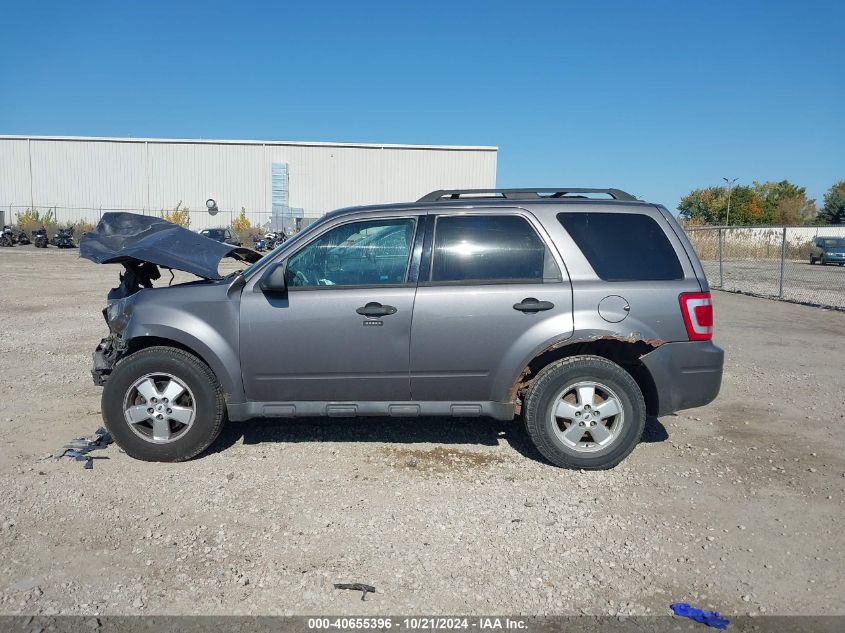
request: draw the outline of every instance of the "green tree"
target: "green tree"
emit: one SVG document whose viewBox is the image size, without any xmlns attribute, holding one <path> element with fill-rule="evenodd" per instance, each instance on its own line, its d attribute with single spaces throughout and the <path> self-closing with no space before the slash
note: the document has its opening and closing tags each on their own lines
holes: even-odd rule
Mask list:
<svg viewBox="0 0 845 633">
<path fill-rule="evenodd" d="M 726 187 L 709 187 L 704 189 L 698 189 L 683 197 L 678 206 L 682 218 L 698 223 L 717 225 L 725 225 L 728 220 L 728 192 Z M 761 224 L 759 205 L 751 188 L 746 186 L 732 187 L 730 198 L 730 225 Z"/>
<path fill-rule="evenodd" d="M 36 229 L 44 228 L 51 234 L 56 231 L 57 223 L 55 215 L 55 210 L 48 210 L 42 214 L 37 208 L 28 208 L 22 213 L 20 212 L 16 213 L 16 223 L 19 228 L 25 231 L 29 234 Z"/>
<path fill-rule="evenodd" d="M 726 191 L 721 187 L 710 187 L 702 189 L 697 189 L 682 197 L 678 207 L 681 217 L 696 223 L 711 224 L 719 224 L 724 215 L 721 210 L 726 207 L 727 200 Z"/>
<path fill-rule="evenodd" d="M 761 222 L 767 224 L 802 224 L 812 220 L 817 213 L 815 200 L 806 198 L 806 188 L 798 186 L 786 180 L 778 182 L 766 182 L 762 183 L 755 181 L 752 186 L 755 195 L 759 201 Z"/>
<path fill-rule="evenodd" d="M 730 199 L 730 216 L 729 221 L 730 225 L 751 225 L 763 223 L 761 205 L 752 188 L 748 186 L 740 185 L 732 188 Z M 725 212 L 725 223 L 728 223 L 726 207 Z M 725 188 L 725 197 L 727 200 L 727 191 Z"/>
<path fill-rule="evenodd" d="M 841 224 L 845 223 L 845 180 L 835 183 L 824 196 L 824 205 L 819 213 L 817 217 L 817 222 L 821 224 Z"/>
<path fill-rule="evenodd" d="M 784 180 L 779 182 L 755 182 L 750 186 L 739 185 L 731 189 L 729 221 L 731 225 L 797 224 L 809 223 L 815 218 L 816 210 L 815 201 L 806 197 L 806 189 Z M 728 222 L 728 189 L 722 186 L 694 190 L 682 198 L 678 207 L 682 218 L 697 224 L 724 225 Z"/>
</svg>

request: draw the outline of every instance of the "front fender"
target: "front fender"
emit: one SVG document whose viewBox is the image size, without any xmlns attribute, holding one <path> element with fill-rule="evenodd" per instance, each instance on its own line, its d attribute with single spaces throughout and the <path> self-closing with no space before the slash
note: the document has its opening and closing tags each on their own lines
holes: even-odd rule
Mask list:
<svg viewBox="0 0 845 633">
<path fill-rule="evenodd" d="M 208 364 L 219 380 L 228 403 L 240 403 L 245 401 L 240 365 L 238 343 L 238 302 L 225 298 L 225 293 L 217 300 L 211 300 L 191 301 L 190 292 L 184 292 L 182 298 L 185 302 L 165 301 L 160 293 L 155 301 L 144 301 L 145 296 L 139 298 L 122 334 L 129 347 L 133 347 L 132 341 L 143 343 L 143 338 L 150 337 L 172 341 L 192 351 Z M 138 295 L 149 293 L 150 298 L 161 290 L 143 291 Z"/>
<path fill-rule="evenodd" d="M 157 325 L 141 326 L 137 329 L 130 327 L 127 332 L 127 343 L 131 348 L 133 341 L 140 342 L 144 348 L 142 338 L 151 337 L 173 341 L 193 352 L 210 367 L 218 379 L 224 391 L 227 403 L 240 403 L 245 401 L 243 386 L 241 378 L 239 359 L 236 351 L 218 336 L 216 341 L 208 338 L 202 339 L 190 332 L 165 325 Z"/>
</svg>

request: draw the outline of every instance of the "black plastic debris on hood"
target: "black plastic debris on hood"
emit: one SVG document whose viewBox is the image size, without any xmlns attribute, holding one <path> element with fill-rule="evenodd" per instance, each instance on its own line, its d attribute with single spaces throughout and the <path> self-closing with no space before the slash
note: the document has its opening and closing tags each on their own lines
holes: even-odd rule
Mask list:
<svg viewBox="0 0 845 633">
<path fill-rule="evenodd" d="M 108 212 L 103 215 L 95 230 L 84 234 L 80 241 L 80 256 L 98 263 L 122 263 L 147 262 L 166 268 L 184 271 L 206 279 L 222 279 L 217 269 L 220 261 L 227 256 L 250 263 L 258 261 L 262 256 L 253 250 L 218 242 L 158 217 L 122 212 Z"/>
</svg>

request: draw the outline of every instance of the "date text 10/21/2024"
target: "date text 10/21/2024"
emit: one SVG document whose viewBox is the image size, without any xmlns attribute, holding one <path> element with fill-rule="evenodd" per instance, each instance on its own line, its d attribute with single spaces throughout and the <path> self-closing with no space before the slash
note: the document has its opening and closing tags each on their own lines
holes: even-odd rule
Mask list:
<svg viewBox="0 0 845 633">
<path fill-rule="evenodd" d="M 488 617 L 467 618 L 463 617 L 430 617 L 420 616 L 416 617 L 393 618 L 387 617 L 367 617 L 309 618 L 306 625 L 309 630 L 416 630 L 524 630 L 528 628 L 527 620 L 516 618 Z"/>
</svg>

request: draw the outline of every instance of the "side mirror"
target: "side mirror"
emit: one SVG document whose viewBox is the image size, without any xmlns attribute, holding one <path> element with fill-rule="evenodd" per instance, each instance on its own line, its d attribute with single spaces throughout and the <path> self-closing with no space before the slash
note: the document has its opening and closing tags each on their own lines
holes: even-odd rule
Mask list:
<svg viewBox="0 0 845 633">
<path fill-rule="evenodd" d="M 263 275 L 258 285 L 265 292 L 281 293 L 287 291 L 286 278 L 286 262 L 282 262 L 274 265 Z"/>
</svg>

